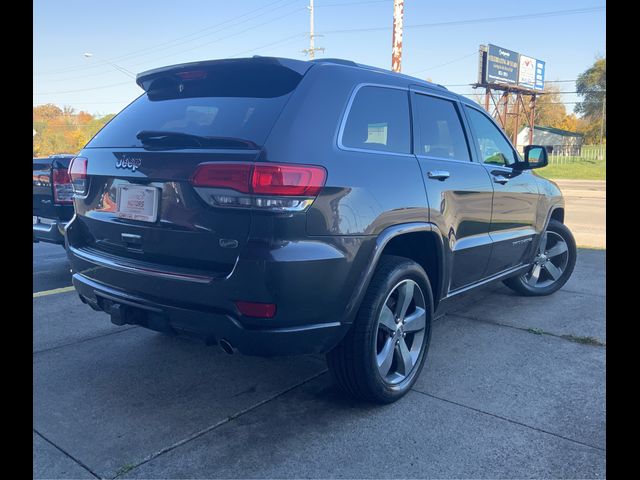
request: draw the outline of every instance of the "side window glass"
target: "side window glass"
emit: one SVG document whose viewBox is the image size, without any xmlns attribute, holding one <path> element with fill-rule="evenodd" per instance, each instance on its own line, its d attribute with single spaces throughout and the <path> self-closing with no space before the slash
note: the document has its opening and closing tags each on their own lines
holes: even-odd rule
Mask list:
<svg viewBox="0 0 640 480">
<path fill-rule="evenodd" d="M 470 161 L 469 149 L 458 111 L 454 102 L 444 99 L 420 94 L 416 94 L 414 97 L 419 125 L 420 139 L 419 144 L 416 148 L 416 154 L 448 159 L 463 160 Z"/>
<path fill-rule="evenodd" d="M 481 161 L 484 163 L 505 166 L 511 166 L 515 163 L 517 158 L 514 150 L 498 128 L 483 114 L 472 108 L 465 108 L 469 116 L 469 120 L 472 126 L 481 155 Z"/>
<path fill-rule="evenodd" d="M 350 109 L 342 136 L 342 145 L 353 148 L 400 153 L 410 153 L 411 149 L 410 134 L 411 136 L 408 98 L 407 91 L 381 87 L 365 86 L 358 90 Z"/>
</svg>

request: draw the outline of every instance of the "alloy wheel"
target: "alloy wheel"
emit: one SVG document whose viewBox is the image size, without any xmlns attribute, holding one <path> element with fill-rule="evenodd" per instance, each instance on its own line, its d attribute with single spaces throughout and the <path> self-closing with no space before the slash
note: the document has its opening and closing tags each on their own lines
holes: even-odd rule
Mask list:
<svg viewBox="0 0 640 480">
<path fill-rule="evenodd" d="M 555 232 L 551 231 L 547 231 L 542 235 L 538 248 L 534 262 L 531 268 L 524 276 L 524 282 L 529 286 L 535 288 L 544 288 L 551 285 L 560 279 L 567 266 L 569 257 L 568 246 L 562 236 Z"/>
<path fill-rule="evenodd" d="M 386 298 L 379 316 L 376 339 L 376 365 L 383 380 L 387 383 L 393 385 L 400 383 L 409 376 L 418 362 L 423 348 L 423 342 L 426 329 L 426 320 L 425 297 L 419 285 L 412 280 L 403 280 L 394 287 Z"/>
</svg>

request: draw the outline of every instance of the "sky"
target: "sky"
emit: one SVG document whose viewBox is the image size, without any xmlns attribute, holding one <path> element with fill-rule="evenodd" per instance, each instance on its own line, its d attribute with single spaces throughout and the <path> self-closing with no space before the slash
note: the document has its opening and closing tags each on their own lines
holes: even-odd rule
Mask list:
<svg viewBox="0 0 640 480">
<path fill-rule="evenodd" d="M 52 103 L 99 115 L 118 112 L 143 92 L 134 81 L 135 74 L 153 68 L 192 61 L 257 55 L 307 59 L 302 50 L 309 47 L 309 0 L 108 0 L 34 0 L 33 37 L 33 105 Z M 434 81 L 460 94 L 473 94 L 469 84 L 477 80 L 479 45 L 490 43 L 546 61 L 545 81 L 557 81 L 562 91 L 575 92 L 574 79 L 592 64 L 595 58 L 606 54 L 605 31 L 605 3 L 601 0 L 539 0 L 535 2 L 448 0 L 405 0 L 402 73 Z M 315 0 L 316 47 L 325 47 L 316 57 L 347 58 L 359 63 L 390 69 L 393 0 Z M 567 92 L 562 98 L 571 113 L 578 96 Z"/>
</svg>

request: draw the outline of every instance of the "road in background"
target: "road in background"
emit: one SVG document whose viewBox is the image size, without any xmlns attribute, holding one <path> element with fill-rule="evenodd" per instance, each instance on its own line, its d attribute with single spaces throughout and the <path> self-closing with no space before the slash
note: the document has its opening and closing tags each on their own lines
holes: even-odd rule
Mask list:
<svg viewBox="0 0 640 480">
<path fill-rule="evenodd" d="M 560 188 L 565 198 L 565 223 L 573 233 L 579 247 L 606 248 L 606 181 L 598 180 L 553 180 Z"/>
</svg>

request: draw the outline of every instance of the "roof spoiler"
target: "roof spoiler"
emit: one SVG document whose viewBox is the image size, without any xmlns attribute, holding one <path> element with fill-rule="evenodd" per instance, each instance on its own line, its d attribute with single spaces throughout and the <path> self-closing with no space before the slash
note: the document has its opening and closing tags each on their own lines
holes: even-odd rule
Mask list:
<svg viewBox="0 0 640 480">
<path fill-rule="evenodd" d="M 251 58 L 226 59 L 212 60 L 186 63 L 173 65 L 150 70 L 140 73 L 136 77 L 136 83 L 146 92 L 154 80 L 161 77 L 170 76 L 186 72 L 190 72 L 196 70 L 207 70 L 213 67 L 228 65 L 251 64 L 279 65 L 292 70 L 303 76 L 312 65 L 308 62 L 283 58 L 255 56 Z"/>
</svg>

